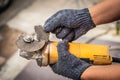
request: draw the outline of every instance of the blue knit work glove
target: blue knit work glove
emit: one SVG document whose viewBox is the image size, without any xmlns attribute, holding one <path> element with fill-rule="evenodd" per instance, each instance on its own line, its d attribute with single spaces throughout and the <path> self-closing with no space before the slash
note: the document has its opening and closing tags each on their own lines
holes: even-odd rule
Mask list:
<svg viewBox="0 0 120 80">
<path fill-rule="evenodd" d="M 78 58 L 77 58 L 71 54 L 69 53 L 68 48 L 68 43 L 65 41 L 63 41 L 59 43 L 57 47 L 58 51 L 58 57 L 59 55 L 58 60 L 59 61 L 55 64 L 50 65 L 53 71 L 58 74 L 61 75 L 62 75 L 69 78 L 76 80 L 80 80 L 80 77 L 85 70 L 90 66 L 92 65 L 88 63 Z"/>
<path fill-rule="evenodd" d="M 56 13 L 47 20 L 44 25 L 45 28 L 43 29 L 47 32 L 51 32 L 55 34 L 56 34 L 57 38 L 64 39 L 70 41 L 75 40 L 87 32 L 91 29 L 95 27 L 95 25 L 91 18 L 88 8 L 84 8 L 86 9 L 79 10 L 67 9 L 61 10 Z"/>
</svg>

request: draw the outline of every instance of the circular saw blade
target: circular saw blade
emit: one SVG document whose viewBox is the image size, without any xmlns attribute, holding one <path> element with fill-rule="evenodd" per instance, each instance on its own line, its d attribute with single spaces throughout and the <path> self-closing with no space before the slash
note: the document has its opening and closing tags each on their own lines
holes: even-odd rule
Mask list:
<svg viewBox="0 0 120 80">
<path fill-rule="evenodd" d="M 45 40 L 42 40 L 38 41 L 34 40 L 33 42 L 28 43 L 23 40 L 24 35 L 21 35 L 17 41 L 16 42 L 17 47 L 22 50 L 27 52 L 31 52 L 36 51 L 42 48 L 43 48 L 43 47 L 45 44 Z"/>
</svg>

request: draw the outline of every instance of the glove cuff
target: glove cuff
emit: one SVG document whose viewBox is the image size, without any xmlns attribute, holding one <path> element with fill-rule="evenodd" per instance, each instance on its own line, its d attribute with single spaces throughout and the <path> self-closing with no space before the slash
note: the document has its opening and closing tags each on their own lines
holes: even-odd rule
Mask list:
<svg viewBox="0 0 120 80">
<path fill-rule="evenodd" d="M 81 80 L 81 76 L 86 69 L 91 66 L 93 65 L 90 64 L 85 64 L 84 66 L 83 64 L 83 68 L 82 66 L 80 70 L 81 70 L 81 74 L 80 72 L 78 79 L 79 77 L 79 80 Z"/>
<path fill-rule="evenodd" d="M 85 64 L 81 66 L 80 64 L 74 71 L 73 77 L 74 76 L 73 80 L 80 80 L 82 74 L 87 68 L 91 66 L 91 64 L 89 64 L 85 63 Z"/>
<path fill-rule="evenodd" d="M 95 27 L 95 25 L 93 21 L 89 12 L 88 8 L 84 8 L 86 9 L 78 10 L 77 9 L 75 16 L 74 14 L 75 19 L 72 23 L 74 24 L 71 26 L 76 26 L 79 28 L 74 29 L 75 35 L 73 40 L 75 40 L 87 32 L 91 29 Z"/>
<path fill-rule="evenodd" d="M 96 27 L 96 26 L 93 20 L 92 19 L 91 15 L 88 8 L 84 8 L 87 10 L 90 21 L 90 25 L 91 23 L 92 27 Z"/>
<path fill-rule="evenodd" d="M 82 9 L 81 12 L 83 12 L 83 15 L 79 16 L 82 17 L 82 18 L 84 22 L 83 21 L 83 26 L 86 26 L 90 28 L 91 29 L 95 27 L 96 26 L 93 21 L 88 8 L 84 8 L 86 9 Z"/>
<path fill-rule="evenodd" d="M 81 27 L 86 28 L 89 30 L 90 29 L 94 28 L 96 26 L 93 21 L 88 9 L 89 8 L 85 8 L 81 10 L 78 10 L 75 16 L 74 14 L 74 17 L 76 17 L 76 20 L 72 22 L 73 24 L 73 26 L 78 25 Z"/>
</svg>

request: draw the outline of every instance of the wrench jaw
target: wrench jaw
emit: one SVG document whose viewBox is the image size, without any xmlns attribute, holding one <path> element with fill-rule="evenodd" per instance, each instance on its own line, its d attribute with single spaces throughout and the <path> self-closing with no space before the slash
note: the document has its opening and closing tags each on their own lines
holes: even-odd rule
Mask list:
<svg viewBox="0 0 120 80">
<path fill-rule="evenodd" d="M 43 66 L 47 66 L 48 64 L 48 56 L 46 53 L 45 56 L 43 51 L 45 47 L 46 49 L 46 47 L 48 43 L 48 39 L 47 39 L 49 36 L 49 34 L 44 32 L 43 28 L 40 26 L 35 26 L 35 32 L 37 33 L 33 34 L 25 34 L 21 35 L 17 41 L 16 42 L 17 47 L 20 49 L 19 54 L 20 56 L 29 60 L 31 59 L 35 59 L 37 63 L 40 67 Z"/>
</svg>

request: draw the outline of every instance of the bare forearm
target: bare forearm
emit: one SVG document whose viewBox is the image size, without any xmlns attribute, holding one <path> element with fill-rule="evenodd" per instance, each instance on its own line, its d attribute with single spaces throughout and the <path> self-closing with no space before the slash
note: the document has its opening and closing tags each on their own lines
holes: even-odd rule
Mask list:
<svg viewBox="0 0 120 80">
<path fill-rule="evenodd" d="M 120 78 L 120 66 L 118 63 L 117 65 L 113 65 L 99 66 L 93 66 L 89 67 L 86 71 L 85 70 L 81 77 L 82 79 L 83 80 L 119 80 Z"/>
<path fill-rule="evenodd" d="M 103 24 L 115 21 L 116 20 L 120 19 L 120 0 L 106 0 L 102 2 L 89 8 L 90 13 L 93 20 L 96 25 Z"/>
</svg>

